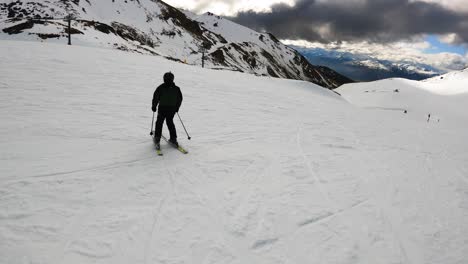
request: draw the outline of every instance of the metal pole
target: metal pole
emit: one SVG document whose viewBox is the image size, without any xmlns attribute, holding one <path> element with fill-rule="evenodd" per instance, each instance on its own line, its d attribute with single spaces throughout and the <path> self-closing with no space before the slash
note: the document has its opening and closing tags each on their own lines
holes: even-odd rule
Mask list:
<svg viewBox="0 0 468 264">
<path fill-rule="evenodd" d="M 202 68 L 204 68 L 205 53 L 205 50 L 203 50 L 202 53 Z"/>
<path fill-rule="evenodd" d="M 187 135 L 189 141 L 190 139 L 191 141 L 191 138 L 188 133 L 182 120 L 180 117 L 179 113 L 177 111 L 177 114 L 182 125 Z"/>
<path fill-rule="evenodd" d="M 155 112 L 153 112 L 153 116 L 152 120 L 151 129 L 150 135 L 152 136 L 153 135 L 153 131 L 154 121 Z"/>
<path fill-rule="evenodd" d="M 71 45 L 71 20 L 72 18 L 70 14 L 67 18 L 68 18 L 68 45 Z"/>
</svg>

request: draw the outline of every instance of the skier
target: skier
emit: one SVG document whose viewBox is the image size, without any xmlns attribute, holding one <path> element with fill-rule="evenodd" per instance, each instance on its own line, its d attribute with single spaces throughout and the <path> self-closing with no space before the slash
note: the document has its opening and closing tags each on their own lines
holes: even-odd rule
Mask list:
<svg viewBox="0 0 468 264">
<path fill-rule="evenodd" d="M 155 136 L 154 140 L 158 149 L 162 132 L 162 128 L 165 119 L 170 134 L 169 142 L 178 148 L 176 129 L 173 121 L 174 115 L 178 112 L 180 107 L 182 103 L 183 97 L 181 91 L 179 87 L 175 85 L 174 80 L 174 75 L 170 72 L 168 72 L 163 75 L 164 83 L 159 86 L 155 91 L 153 96 L 152 105 L 152 111 L 155 112 L 159 103 L 156 125 L 155 130 Z"/>
</svg>

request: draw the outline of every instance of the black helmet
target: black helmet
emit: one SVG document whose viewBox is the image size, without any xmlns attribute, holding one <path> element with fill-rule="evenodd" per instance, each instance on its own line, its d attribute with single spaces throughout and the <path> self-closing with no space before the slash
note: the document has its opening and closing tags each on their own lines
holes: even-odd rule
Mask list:
<svg viewBox="0 0 468 264">
<path fill-rule="evenodd" d="M 174 75 L 170 72 L 166 72 L 168 73 L 165 73 L 163 77 L 164 81 L 164 83 L 170 84 L 174 82 Z"/>
</svg>

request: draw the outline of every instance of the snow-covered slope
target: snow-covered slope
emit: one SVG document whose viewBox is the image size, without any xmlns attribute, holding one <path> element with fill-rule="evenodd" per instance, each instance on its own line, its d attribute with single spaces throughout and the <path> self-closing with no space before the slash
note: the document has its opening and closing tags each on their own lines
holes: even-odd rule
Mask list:
<svg viewBox="0 0 468 264">
<path fill-rule="evenodd" d="M 468 93 L 468 68 L 461 71 L 455 71 L 436 77 L 425 80 L 423 82 L 421 85 L 423 88 L 435 93 L 446 95 L 452 95 L 463 94 Z"/>
<path fill-rule="evenodd" d="M 76 18 L 72 24 L 73 43 L 81 45 L 107 47 L 148 54 L 157 54 L 173 60 L 196 65 L 202 65 L 202 48 L 207 50 L 207 67 L 219 69 L 227 69 L 260 75 L 311 81 L 324 87 L 333 88 L 352 81 L 328 68 L 311 65 L 301 54 L 281 43 L 273 35 L 259 33 L 209 13 L 199 16 L 186 11 L 182 12 L 159 0 L 123 0 L 103 1 L 99 0 L 73 1 L 54 0 L 50 1 L 34 0 L 4 0 L 0 5 L 0 39 L 17 40 L 36 40 L 52 42 L 66 42 L 67 24 L 63 18 L 68 14 L 73 14 Z"/>
<path fill-rule="evenodd" d="M 468 101 L 468 70 L 457 71 L 422 81 L 415 81 L 403 79 L 388 79 L 374 82 L 345 85 L 336 90 L 340 93 L 354 104 L 365 107 L 402 112 L 406 111 L 406 115 L 410 118 L 423 120 L 427 120 L 429 115 L 431 115 L 430 122 L 452 121 L 457 123 L 468 115 L 466 106 Z"/>
<path fill-rule="evenodd" d="M 308 82 L 259 77 L 237 72 L 208 70 L 168 61 L 159 57 L 134 54 L 114 50 L 40 43 L 3 41 L 0 46 L 0 178 L 0 263 L 110 263 L 114 264 L 141 263 L 363 263 L 460 264 L 468 260 L 468 161 L 468 121 L 467 115 L 452 116 L 459 122 L 428 122 L 423 118 L 409 118 L 401 112 L 356 107 L 334 93 Z M 186 156 L 163 144 L 164 157 L 157 157 L 149 134 L 152 114 L 150 108 L 152 91 L 161 81 L 163 72 L 173 71 L 185 97 L 180 113 L 193 139 L 185 141 L 182 127 L 178 123 L 179 141 L 191 152 Z M 406 83 L 398 81 L 391 84 L 405 95 Z M 434 95 L 434 102 L 451 103 L 447 96 Z M 413 98 L 414 107 L 420 103 L 420 98 Z"/>
</svg>

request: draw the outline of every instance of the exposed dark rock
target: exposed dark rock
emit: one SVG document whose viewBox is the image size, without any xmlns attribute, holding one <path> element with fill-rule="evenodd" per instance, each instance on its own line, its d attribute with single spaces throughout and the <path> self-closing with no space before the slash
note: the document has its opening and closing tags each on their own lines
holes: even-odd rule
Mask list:
<svg viewBox="0 0 468 264">
<path fill-rule="evenodd" d="M 84 26 L 96 28 L 95 29 L 106 34 L 114 33 L 114 34 L 116 33 L 113 27 L 110 26 L 106 24 L 95 21 L 79 20 L 78 21 L 82 23 L 83 23 Z"/>
<path fill-rule="evenodd" d="M 117 22 L 114 22 L 111 24 L 115 31 L 117 35 L 118 35 L 127 40 L 130 40 L 137 41 L 144 45 L 154 48 L 154 43 L 150 36 L 145 33 L 138 30 L 134 28 Z"/>
<path fill-rule="evenodd" d="M 261 53 L 263 57 L 264 57 L 268 60 L 270 64 L 275 65 L 277 64 L 276 60 L 274 58 L 270 53 L 263 49 L 262 49 Z"/>
<path fill-rule="evenodd" d="M 210 34 L 216 36 L 216 37 L 219 41 L 219 42 L 223 44 L 227 44 L 228 43 L 226 39 L 222 36 L 219 34 L 212 32 L 210 32 Z"/>
<path fill-rule="evenodd" d="M 269 66 L 267 66 L 267 71 L 270 76 L 277 78 L 279 78 L 279 77 L 273 69 Z"/>
<path fill-rule="evenodd" d="M 179 59 L 167 56 L 164 56 L 164 58 L 165 58 L 172 61 L 183 63 L 184 62 Z"/>
<path fill-rule="evenodd" d="M 36 33 L 36 35 L 42 39 L 57 38 L 57 39 L 61 37 L 61 35 L 59 34 L 48 34 L 40 33 Z"/>
<path fill-rule="evenodd" d="M 259 39 L 260 41 L 265 42 L 264 40 L 265 36 L 262 34 L 260 34 Z"/>
<path fill-rule="evenodd" d="M 33 28 L 34 27 L 34 23 L 32 20 L 28 20 L 28 21 L 12 26 L 13 27 L 4 28 L 2 31 L 11 35 L 12 34 L 18 34 L 23 32 L 24 30 Z"/>
<path fill-rule="evenodd" d="M 174 37 L 176 36 L 176 32 L 172 31 L 164 30 L 161 32 L 161 35 L 165 35 L 170 37 Z"/>
<path fill-rule="evenodd" d="M 219 65 L 225 65 L 225 59 L 224 52 L 220 49 L 219 49 L 209 55 L 213 58 L 214 62 L 218 64 Z"/>
<path fill-rule="evenodd" d="M 70 29 L 70 34 L 84 34 L 83 32 L 79 30 L 72 27 Z M 68 27 L 64 27 L 64 33 L 68 34 L 69 32 L 67 31 L 69 31 Z"/>
<path fill-rule="evenodd" d="M 351 83 L 355 82 L 351 79 L 338 73 L 335 71 L 327 67 L 323 66 L 316 66 L 321 75 L 332 82 L 334 87 L 329 87 L 332 88 L 337 88 L 342 85 L 347 83 Z"/>
<path fill-rule="evenodd" d="M 39 20 L 29 19 L 22 23 L 6 28 L 3 29 L 3 32 L 10 34 L 18 34 L 23 32 L 24 30 L 33 28 L 35 24 L 46 24 L 50 22 L 48 22 L 43 20 Z M 9 20 L 11 21 L 23 21 L 23 20 L 16 18 L 14 19 Z"/>
<path fill-rule="evenodd" d="M 273 34 L 269 33 L 268 32 L 268 36 L 276 43 L 280 43 L 280 42 Z"/>
<path fill-rule="evenodd" d="M 27 19 L 35 18 L 37 19 L 49 17 L 43 14 L 45 7 L 42 3 L 32 2 L 28 2 L 24 3 L 18 0 L 18 1 L 7 3 L 0 3 L 0 10 L 6 13 L 7 18 L 29 18 Z"/>
<path fill-rule="evenodd" d="M 200 23 L 190 19 L 183 13 L 177 9 L 169 5 L 165 4 L 165 8 L 162 8 L 162 12 L 161 17 L 162 19 L 167 21 L 167 20 L 171 19 L 174 24 L 183 28 L 193 35 L 194 36 L 199 38 L 203 38 L 203 31 L 201 27 L 200 28 Z"/>
<path fill-rule="evenodd" d="M 161 17 L 162 19 L 168 21 L 170 18 L 174 24 L 184 29 L 188 32 L 195 38 L 202 42 L 206 49 L 211 49 L 211 47 L 219 42 L 224 43 L 228 42 L 221 36 L 205 29 L 200 22 L 191 19 L 187 17 L 184 13 L 177 9 L 161 1 L 159 1 L 163 7 Z"/>
</svg>

